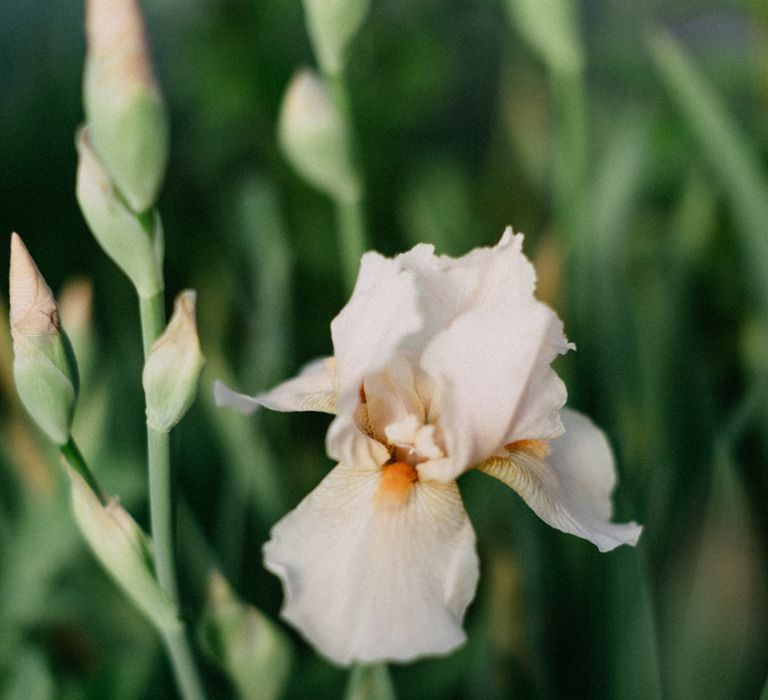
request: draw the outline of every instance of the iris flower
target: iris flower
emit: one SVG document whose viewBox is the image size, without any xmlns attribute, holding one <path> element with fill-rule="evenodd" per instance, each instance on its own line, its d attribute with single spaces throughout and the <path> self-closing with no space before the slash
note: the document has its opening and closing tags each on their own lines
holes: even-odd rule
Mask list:
<svg viewBox="0 0 768 700">
<path fill-rule="evenodd" d="M 616 482 L 613 455 L 604 435 L 586 416 L 565 407 L 566 388 L 549 363 L 572 347 L 555 312 L 535 298 L 535 270 L 522 252 L 523 237 L 507 229 L 496 247 L 475 249 L 460 259 L 435 255 L 433 246 L 422 244 L 391 260 L 371 251 L 363 256 L 352 298 L 330 325 L 335 356 L 310 363 L 299 375 L 266 393 L 249 398 L 216 384 L 217 402 L 249 413 L 259 405 L 278 411 L 320 411 L 335 414 L 326 436 L 327 453 L 339 463 L 294 510 L 276 524 L 263 550 L 266 567 L 282 580 L 285 596 L 282 613 L 323 655 L 337 663 L 399 661 L 448 653 L 464 643 L 463 616 L 477 589 L 478 565 L 474 534 L 455 480 L 475 468 L 512 487 L 543 521 L 556 528 L 592 541 L 601 551 L 636 542 L 642 529 L 636 523 L 612 524 L 611 494 Z"/>
</svg>

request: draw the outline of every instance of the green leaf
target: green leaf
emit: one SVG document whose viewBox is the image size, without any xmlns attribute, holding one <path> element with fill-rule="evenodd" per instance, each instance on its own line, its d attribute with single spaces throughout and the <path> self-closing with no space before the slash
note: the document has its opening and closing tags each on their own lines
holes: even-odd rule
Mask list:
<svg viewBox="0 0 768 700">
<path fill-rule="evenodd" d="M 679 43 L 667 34 L 658 33 L 651 39 L 651 49 L 659 71 L 675 103 L 685 118 L 692 133 L 729 200 L 742 238 L 744 257 L 749 261 L 754 285 L 762 299 L 762 303 L 768 314 L 768 236 L 765 231 L 768 220 L 768 185 L 756 155 L 757 150 L 729 114 L 720 96 L 696 67 Z"/>
</svg>

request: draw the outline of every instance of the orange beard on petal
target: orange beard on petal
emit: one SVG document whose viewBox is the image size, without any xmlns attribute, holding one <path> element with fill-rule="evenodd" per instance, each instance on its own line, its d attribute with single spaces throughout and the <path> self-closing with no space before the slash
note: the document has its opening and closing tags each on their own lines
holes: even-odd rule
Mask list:
<svg viewBox="0 0 768 700">
<path fill-rule="evenodd" d="M 407 500 L 413 486 L 418 480 L 418 472 L 414 467 L 403 462 L 394 462 L 383 467 L 379 483 L 374 497 L 377 504 L 395 506 L 404 504 Z"/>
<path fill-rule="evenodd" d="M 505 449 L 510 452 L 523 451 L 528 453 L 537 458 L 542 459 L 546 457 L 550 451 L 549 445 L 546 441 L 533 439 L 533 440 L 524 439 L 505 445 Z"/>
</svg>

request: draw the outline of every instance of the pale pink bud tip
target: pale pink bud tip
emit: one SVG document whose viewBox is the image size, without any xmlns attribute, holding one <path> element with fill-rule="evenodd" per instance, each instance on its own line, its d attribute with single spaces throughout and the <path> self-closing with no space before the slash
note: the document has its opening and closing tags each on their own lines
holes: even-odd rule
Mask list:
<svg viewBox="0 0 768 700">
<path fill-rule="evenodd" d="M 11 251 L 9 280 L 10 314 L 11 325 L 13 333 L 27 336 L 48 335 L 57 333 L 60 328 L 57 306 L 52 292 L 42 276 L 29 252 L 18 234 L 14 232 L 11 238 Z"/>
<path fill-rule="evenodd" d="M 154 86 L 154 80 L 149 57 L 149 52 L 141 10 L 137 0 L 87 0 L 86 5 L 86 14 L 85 21 L 89 58 L 98 58 L 111 74 L 115 81 L 122 79 L 147 86 Z"/>
</svg>

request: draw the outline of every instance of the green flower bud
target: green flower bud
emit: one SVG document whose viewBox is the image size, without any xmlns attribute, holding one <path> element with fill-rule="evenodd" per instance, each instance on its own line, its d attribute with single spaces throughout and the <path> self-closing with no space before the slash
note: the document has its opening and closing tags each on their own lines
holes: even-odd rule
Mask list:
<svg viewBox="0 0 768 700">
<path fill-rule="evenodd" d="M 154 215 L 153 224 L 154 230 L 150 233 L 143 227 L 139 219 L 126 205 L 92 147 L 89 138 L 89 130 L 83 127 L 77 137 L 79 160 L 77 174 L 77 198 L 84 216 L 94 236 L 107 254 L 130 279 L 141 297 L 150 298 L 162 290 L 162 233 L 158 217 Z"/>
<path fill-rule="evenodd" d="M 152 347 L 143 370 L 143 384 L 146 396 L 147 412 L 147 422 L 150 428 L 160 432 L 167 432 L 184 416 L 195 397 L 199 376 L 205 361 L 200 349 L 195 320 L 196 292 L 187 290 L 177 296 L 173 314 L 165 330 Z"/>
<path fill-rule="evenodd" d="M 94 146 L 115 184 L 135 212 L 143 213 L 155 203 L 166 165 L 168 148 L 168 133 L 167 120 L 162 98 L 153 75 L 141 12 L 137 0 L 88 0 L 86 4 L 86 25 L 87 47 L 83 92 L 85 111 Z"/>
<path fill-rule="evenodd" d="M 352 202 L 360 196 L 359 182 L 352 158 L 350 134 L 346 122 L 334 104 L 327 86 L 316 74 L 309 70 L 302 70 L 294 76 L 285 94 L 279 119 L 279 140 L 285 155 L 297 171 L 314 186 L 333 197 Z"/>
<path fill-rule="evenodd" d="M 334 75 L 339 73 L 345 65 L 347 48 L 357 33 L 368 12 L 370 0 L 304 0 L 305 13 L 310 36 L 317 59 L 324 73 Z"/>
<path fill-rule="evenodd" d="M 237 599 L 224 578 L 215 570 L 210 578 L 207 603 L 201 623 L 201 632 L 204 644 L 211 655 L 226 672 L 238 692 L 238 697 L 266 700 L 276 700 L 281 697 L 288 680 L 292 657 L 292 650 L 284 633 L 255 607 L 243 603 Z"/>
<path fill-rule="evenodd" d="M 24 406 L 41 429 L 59 446 L 68 441 L 78 390 L 78 377 L 76 364 L 69 342 L 60 325 L 58 309 L 53 295 L 19 236 L 13 232 L 11 242 L 11 253 L 9 283 L 10 291 L 10 320 L 14 351 L 13 373 L 18 393 Z"/>
<path fill-rule="evenodd" d="M 153 572 L 153 558 L 150 540 L 128 513 L 122 508 L 116 499 L 111 499 L 104 505 L 85 481 L 75 470 L 67 468 L 71 483 L 71 494 L 73 509 L 78 526 L 93 552 L 104 567 L 151 623 L 160 631 L 171 632 L 179 629 L 180 625 L 175 606 L 162 590 Z"/>
</svg>

